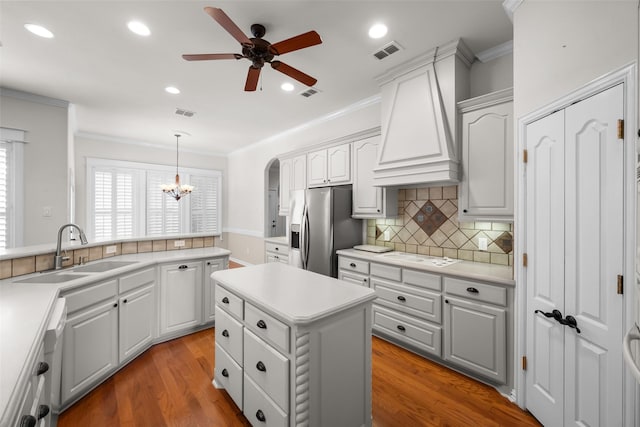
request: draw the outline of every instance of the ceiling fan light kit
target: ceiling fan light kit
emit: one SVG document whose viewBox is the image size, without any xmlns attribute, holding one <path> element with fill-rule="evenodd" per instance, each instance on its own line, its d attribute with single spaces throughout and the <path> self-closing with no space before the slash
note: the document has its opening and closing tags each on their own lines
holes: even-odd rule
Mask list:
<svg viewBox="0 0 640 427">
<path fill-rule="evenodd" d="M 242 54 L 233 53 L 213 54 L 186 54 L 181 56 L 187 61 L 237 59 L 246 58 L 252 62 L 249 68 L 244 91 L 256 91 L 261 70 L 265 63 L 269 63 L 273 69 L 282 73 L 310 87 L 316 84 L 317 80 L 303 72 L 278 60 L 273 57 L 323 43 L 318 33 L 313 30 L 273 44 L 262 38 L 266 32 L 265 26 L 256 23 L 251 26 L 252 39 L 248 38 L 240 28 L 219 8 L 205 7 L 204 11 L 208 14 L 242 45 Z"/>
</svg>

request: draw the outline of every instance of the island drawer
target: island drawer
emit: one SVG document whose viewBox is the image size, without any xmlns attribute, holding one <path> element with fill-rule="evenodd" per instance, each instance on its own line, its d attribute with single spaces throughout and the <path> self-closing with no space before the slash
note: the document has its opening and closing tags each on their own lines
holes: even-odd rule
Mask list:
<svg viewBox="0 0 640 427">
<path fill-rule="evenodd" d="M 229 354 L 238 364 L 242 365 L 243 357 L 243 325 L 223 310 L 216 306 L 215 320 L 216 318 L 215 333 L 215 342 L 229 353 Z"/>
<path fill-rule="evenodd" d="M 259 337 L 273 344 L 287 354 L 289 350 L 289 342 L 290 330 L 289 326 L 283 323 L 277 319 L 255 307 L 247 303 L 245 313 L 245 323 L 247 327 Z"/>
<path fill-rule="evenodd" d="M 341 256 L 339 258 L 339 269 L 350 271 L 358 272 L 364 274 L 369 274 L 369 262 L 360 260 L 354 258 L 350 258 Z"/>
<path fill-rule="evenodd" d="M 121 277 L 119 280 L 119 292 L 124 293 L 142 286 L 155 281 L 156 274 L 155 273 L 155 268 L 149 268 L 144 270 L 135 272 Z"/>
<path fill-rule="evenodd" d="M 382 303 L 402 312 L 423 318 L 426 320 L 440 324 L 442 321 L 442 297 L 440 293 L 435 293 L 424 289 L 381 280 L 382 279 L 372 278 L 371 283 L 379 298 L 376 303 Z"/>
<path fill-rule="evenodd" d="M 286 255 L 289 253 L 289 249 L 288 245 L 279 244 L 268 242 L 266 242 L 265 247 L 266 251 L 271 252 L 273 252 L 281 254 Z"/>
<path fill-rule="evenodd" d="M 399 267 L 382 264 L 374 263 L 370 263 L 370 275 L 380 277 L 386 279 L 401 282 L 401 273 L 402 269 Z"/>
<path fill-rule="evenodd" d="M 251 378 L 280 408 L 287 412 L 289 407 L 289 360 L 263 341 L 250 331 L 246 329 L 244 331 L 245 342 L 244 347 L 244 370 Z"/>
<path fill-rule="evenodd" d="M 66 299 L 67 311 L 70 314 L 78 310 L 95 304 L 108 299 L 113 298 L 117 295 L 118 288 L 117 287 L 118 283 L 117 279 L 107 281 L 97 284 L 92 284 L 80 289 L 63 295 Z"/>
<path fill-rule="evenodd" d="M 410 346 L 440 357 L 442 356 L 442 328 L 424 321 L 386 309 L 374 304 L 373 309 L 373 324 L 374 331 L 379 331 L 389 336 L 393 337 Z"/>
<path fill-rule="evenodd" d="M 445 280 L 445 291 L 447 294 L 451 294 L 474 300 L 502 306 L 507 306 L 507 290 L 503 287 L 466 280 L 451 278 L 447 277 Z"/>
<path fill-rule="evenodd" d="M 219 285 L 216 285 L 215 292 L 215 300 L 217 305 L 230 313 L 238 319 L 242 321 L 244 313 L 244 301 L 240 298 L 226 289 Z"/>
<path fill-rule="evenodd" d="M 217 384 L 225 389 L 239 408 L 242 410 L 243 403 L 242 398 L 243 376 L 242 369 L 220 345 L 216 341 L 215 348 L 215 366 L 214 377 Z"/>
<path fill-rule="evenodd" d="M 421 287 L 438 291 L 442 291 L 442 278 L 440 275 L 428 273 L 425 272 L 407 269 L 403 269 L 403 282 L 407 284 Z"/>
<path fill-rule="evenodd" d="M 281 410 L 252 380 L 245 372 L 244 377 L 244 407 L 243 411 L 252 426 L 263 425 L 270 427 L 288 427 L 288 414 Z"/>
<path fill-rule="evenodd" d="M 352 272 L 340 270 L 338 274 L 338 279 L 343 280 L 350 283 L 366 287 L 369 287 L 369 276 Z"/>
</svg>

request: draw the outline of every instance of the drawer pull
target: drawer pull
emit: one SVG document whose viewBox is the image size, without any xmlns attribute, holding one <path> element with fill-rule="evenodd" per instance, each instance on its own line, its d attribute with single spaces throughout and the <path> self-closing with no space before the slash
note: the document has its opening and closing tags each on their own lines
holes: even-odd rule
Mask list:
<svg viewBox="0 0 640 427">
<path fill-rule="evenodd" d="M 406 328 L 402 325 L 397 325 L 397 329 L 403 332 L 407 331 L 406 330 Z"/>
<path fill-rule="evenodd" d="M 113 307 L 116 308 L 118 307 L 118 304 L 116 303 L 114 303 Z"/>
<path fill-rule="evenodd" d="M 48 363 L 44 362 L 40 362 L 38 365 L 36 373 L 37 376 L 41 375 L 45 373 L 49 370 L 49 366 Z"/>
<path fill-rule="evenodd" d="M 188 269 L 188 266 L 186 265 L 180 265 L 178 268 L 181 270 Z"/>
<path fill-rule="evenodd" d="M 266 372 L 266 367 L 262 361 L 258 361 L 256 365 L 256 367 L 259 371 L 264 372 Z"/>
<path fill-rule="evenodd" d="M 266 418 L 262 410 L 258 410 L 256 413 L 256 418 L 261 422 L 266 422 Z"/>
<path fill-rule="evenodd" d="M 37 422 L 36 418 L 31 415 L 23 415 L 20 420 L 19 426 L 22 427 L 35 427 Z"/>
<path fill-rule="evenodd" d="M 279 251 L 279 248 L 277 247 L 274 248 L 276 249 L 274 250 Z"/>
<path fill-rule="evenodd" d="M 267 325 L 266 324 L 263 320 L 259 320 L 257 323 L 258 328 L 265 329 L 267 329 Z"/>
<path fill-rule="evenodd" d="M 225 296 L 222 300 L 222 303 L 227 304 L 229 304 L 229 299 L 226 297 Z"/>
<path fill-rule="evenodd" d="M 123 303 L 127 303 L 128 301 L 129 300 L 125 299 L 124 298 Z"/>
<path fill-rule="evenodd" d="M 228 338 L 229 336 L 229 334 L 228 329 L 227 331 L 226 329 L 222 331 L 222 336 Z"/>
<path fill-rule="evenodd" d="M 402 302 L 406 302 L 406 298 L 403 296 L 398 296 L 397 299 Z"/>
<path fill-rule="evenodd" d="M 50 410 L 49 406 L 47 405 L 40 405 L 38 406 L 37 415 L 37 419 L 39 420 L 45 417 L 49 414 Z"/>
<path fill-rule="evenodd" d="M 475 293 L 475 294 L 479 293 L 478 289 L 473 287 L 468 287 L 466 290 L 468 291 L 466 292 Z"/>
<path fill-rule="evenodd" d="M 356 266 L 356 264 L 354 263 L 350 263 L 350 267 L 355 268 Z"/>
<path fill-rule="evenodd" d="M 226 378 L 230 377 L 229 376 L 228 372 L 226 368 L 224 368 L 221 372 L 222 376 Z"/>
</svg>

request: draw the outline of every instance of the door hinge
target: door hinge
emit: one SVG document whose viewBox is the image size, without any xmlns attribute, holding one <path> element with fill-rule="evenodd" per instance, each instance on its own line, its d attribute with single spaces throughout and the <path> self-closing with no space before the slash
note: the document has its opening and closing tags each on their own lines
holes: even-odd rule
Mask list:
<svg viewBox="0 0 640 427">
<path fill-rule="evenodd" d="M 527 163 L 528 161 L 528 153 L 527 149 L 524 149 L 523 152 L 523 163 Z"/>
<path fill-rule="evenodd" d="M 528 258 L 527 253 L 523 253 L 522 262 L 523 267 L 527 267 L 528 263 Z"/>
<path fill-rule="evenodd" d="M 623 277 L 622 275 L 618 275 L 617 278 L 617 294 L 622 295 L 624 291 L 623 282 Z"/>
<path fill-rule="evenodd" d="M 527 358 L 526 356 L 522 356 L 522 370 L 527 370 Z"/>
<path fill-rule="evenodd" d="M 617 138 L 620 139 L 624 139 L 624 121 L 623 119 L 619 119 L 618 121 L 617 128 Z"/>
</svg>

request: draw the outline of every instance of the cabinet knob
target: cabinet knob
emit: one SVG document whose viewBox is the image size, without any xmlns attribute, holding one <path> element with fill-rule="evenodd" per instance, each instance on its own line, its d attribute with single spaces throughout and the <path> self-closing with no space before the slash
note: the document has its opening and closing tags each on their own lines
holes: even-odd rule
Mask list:
<svg viewBox="0 0 640 427">
<path fill-rule="evenodd" d="M 36 374 L 38 376 L 39 376 L 45 373 L 49 370 L 49 366 L 47 362 L 40 362 L 37 367 Z"/>
<path fill-rule="evenodd" d="M 116 303 L 114 303 L 113 307 L 116 308 L 118 307 L 118 304 Z"/>
<path fill-rule="evenodd" d="M 37 422 L 36 418 L 31 415 L 24 415 L 20 418 L 19 427 L 35 427 Z"/>
<path fill-rule="evenodd" d="M 406 302 L 406 298 L 403 296 L 397 296 L 397 299 L 402 302 Z"/>
<path fill-rule="evenodd" d="M 226 297 L 225 296 L 222 300 L 222 303 L 227 304 L 229 304 L 229 299 Z"/>
<path fill-rule="evenodd" d="M 379 209 L 377 209 L 377 212 L 379 213 L 382 211 Z"/>
<path fill-rule="evenodd" d="M 266 367 L 262 361 L 258 361 L 256 365 L 256 369 L 257 369 L 262 372 L 266 372 Z"/>
<path fill-rule="evenodd" d="M 478 289 L 473 287 L 468 287 L 466 290 L 468 291 L 466 292 L 475 293 L 475 294 L 479 293 Z"/>
<path fill-rule="evenodd" d="M 445 303 L 449 304 L 449 300 L 447 299 L 445 299 Z"/>
<path fill-rule="evenodd" d="M 274 248 L 276 249 L 274 250 L 279 251 L 279 248 L 277 247 Z"/>
<path fill-rule="evenodd" d="M 463 213 L 467 213 L 468 212 L 467 209 L 463 209 Z"/>
<path fill-rule="evenodd" d="M 228 338 L 229 336 L 229 334 L 228 329 L 227 331 L 226 329 L 222 331 L 222 336 Z"/>
<path fill-rule="evenodd" d="M 257 326 L 262 329 L 267 329 L 267 325 L 266 324 L 263 320 L 259 320 L 257 323 Z"/>
<path fill-rule="evenodd" d="M 37 419 L 39 420 L 45 417 L 49 414 L 50 410 L 49 406 L 43 404 L 38 406 L 37 415 Z"/>
<path fill-rule="evenodd" d="M 124 298 L 123 303 L 127 303 L 128 301 L 129 300 L 125 299 Z"/>
<path fill-rule="evenodd" d="M 221 373 L 223 377 L 227 378 L 229 375 L 227 370 L 226 368 L 222 370 Z"/>
<path fill-rule="evenodd" d="M 350 263 L 350 267 L 355 268 L 356 266 L 356 264 L 354 263 Z"/>
<path fill-rule="evenodd" d="M 261 422 L 266 422 L 266 418 L 262 410 L 258 410 L 256 413 L 256 418 Z"/>
<path fill-rule="evenodd" d="M 207 264 L 208 266 L 211 265 L 211 262 L 207 262 L 206 266 Z"/>
<path fill-rule="evenodd" d="M 403 332 L 407 331 L 406 330 L 406 328 L 402 325 L 397 325 L 397 329 Z"/>
<path fill-rule="evenodd" d="M 178 268 L 181 270 L 187 269 L 189 267 L 186 265 L 180 265 Z"/>
</svg>

